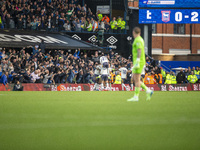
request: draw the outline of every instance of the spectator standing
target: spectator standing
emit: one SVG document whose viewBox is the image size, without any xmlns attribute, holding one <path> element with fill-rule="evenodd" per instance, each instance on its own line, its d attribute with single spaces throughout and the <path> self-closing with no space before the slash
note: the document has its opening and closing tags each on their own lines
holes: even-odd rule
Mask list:
<svg viewBox="0 0 200 150">
<path fill-rule="evenodd" d="M 40 48 L 42 53 L 45 54 L 45 50 L 46 46 L 43 39 L 42 41 L 41 39 L 41 43 L 39 44 L 39 48 Z"/>
<path fill-rule="evenodd" d="M 121 17 L 119 15 L 117 22 L 117 33 L 121 33 L 121 29 L 122 25 L 121 23 L 122 23 Z"/>
<path fill-rule="evenodd" d="M 87 31 L 90 32 L 92 31 L 92 25 L 91 21 L 89 21 L 89 25 L 87 27 Z"/>
<path fill-rule="evenodd" d="M 168 71 L 166 74 L 166 79 L 164 84 L 171 84 L 171 76 Z"/>
<path fill-rule="evenodd" d="M 106 21 L 108 24 L 110 21 L 110 19 L 106 14 L 101 21 Z"/>
<path fill-rule="evenodd" d="M 36 30 L 38 25 L 38 22 L 37 24 L 36 20 L 35 18 L 33 22 L 31 22 L 31 28 L 32 30 Z"/>
<path fill-rule="evenodd" d="M 8 82 L 8 72 L 6 71 L 4 71 L 3 74 L 0 79 L 0 83 L 3 83 L 6 87 L 6 85 Z"/>
<path fill-rule="evenodd" d="M 71 26 L 68 20 L 65 20 L 65 24 L 63 26 L 66 32 L 67 31 L 71 31 Z"/>
<path fill-rule="evenodd" d="M 114 19 L 110 22 L 112 33 L 117 33 L 117 24 L 118 24 L 115 17 L 112 18 Z"/>
<path fill-rule="evenodd" d="M 186 68 L 184 72 L 185 74 L 186 80 L 188 77 L 191 73 L 192 72 L 188 72 L 190 71 Z"/>
<path fill-rule="evenodd" d="M 200 81 L 200 69 L 197 65 L 195 72 L 194 70 L 194 73 L 197 77 L 199 81 L 198 82 Z"/>
<path fill-rule="evenodd" d="M 174 72 L 172 72 L 171 77 L 171 84 L 177 84 L 176 77 Z"/>
<path fill-rule="evenodd" d="M 0 29 L 1 29 L 5 28 L 3 27 L 3 23 L 0 15 Z"/>
<path fill-rule="evenodd" d="M 183 71 L 183 70 L 182 68 L 178 74 L 177 73 L 176 79 L 178 84 L 180 84 L 185 83 L 186 79 L 185 74 Z"/>
<path fill-rule="evenodd" d="M 126 23 L 123 19 L 122 17 L 121 19 L 121 33 L 125 33 Z"/>
<path fill-rule="evenodd" d="M 193 84 L 197 82 L 198 80 L 197 76 L 193 74 L 195 73 L 192 71 L 191 73 L 187 78 L 187 79 L 189 83 L 193 83 Z"/>
<path fill-rule="evenodd" d="M 100 12 L 100 10 L 98 10 L 97 15 L 98 20 L 101 21 L 102 21 L 103 17 L 103 16 Z"/>
<path fill-rule="evenodd" d="M 38 71 L 39 70 L 35 70 L 31 75 L 32 76 L 31 80 L 34 84 L 38 78 L 39 80 L 40 78 Z"/>
<path fill-rule="evenodd" d="M 105 32 L 108 33 L 109 33 L 110 29 L 110 25 L 109 22 L 104 21 L 105 25 Z"/>
</svg>

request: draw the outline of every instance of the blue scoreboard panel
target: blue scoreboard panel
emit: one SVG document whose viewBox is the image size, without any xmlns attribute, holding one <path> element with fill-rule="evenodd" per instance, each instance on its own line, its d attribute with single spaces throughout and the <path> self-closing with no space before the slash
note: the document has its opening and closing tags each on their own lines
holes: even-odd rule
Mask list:
<svg viewBox="0 0 200 150">
<path fill-rule="evenodd" d="M 200 0 L 139 0 L 139 7 L 142 8 L 140 7 L 147 8 L 152 8 L 150 7 L 155 8 L 200 8 Z"/>
<path fill-rule="evenodd" d="M 191 24 L 200 23 L 200 9 L 139 9 L 139 23 L 146 24 L 153 24 L 162 23 L 183 24 Z"/>
</svg>

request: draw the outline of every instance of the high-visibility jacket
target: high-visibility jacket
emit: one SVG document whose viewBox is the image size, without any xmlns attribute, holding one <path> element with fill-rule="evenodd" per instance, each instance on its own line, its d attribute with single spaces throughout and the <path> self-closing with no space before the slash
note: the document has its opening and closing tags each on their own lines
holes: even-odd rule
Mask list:
<svg viewBox="0 0 200 150">
<path fill-rule="evenodd" d="M 112 29 L 116 30 L 117 28 L 117 21 L 111 21 L 110 26 L 111 24 L 111 29 Z"/>
<path fill-rule="evenodd" d="M 171 84 L 177 84 L 176 77 L 177 76 L 171 75 Z"/>
<path fill-rule="evenodd" d="M 88 32 L 92 31 L 92 27 L 93 28 L 91 23 L 90 23 L 87 28 L 87 31 L 90 31 Z"/>
<path fill-rule="evenodd" d="M 1 15 L 0 17 L 0 24 L 2 24 Z"/>
<path fill-rule="evenodd" d="M 121 28 L 122 24 L 120 23 L 122 22 L 121 19 L 118 19 L 117 23 L 117 27 L 120 28 Z"/>
<path fill-rule="evenodd" d="M 194 74 L 196 75 L 200 75 L 200 71 L 194 70 Z"/>
<path fill-rule="evenodd" d="M 103 17 L 103 15 L 102 14 L 98 14 L 98 18 L 100 22 L 101 21 Z"/>
<path fill-rule="evenodd" d="M 153 76 L 151 76 L 147 75 L 146 77 L 145 75 L 144 82 L 146 84 L 155 84 L 156 82 Z"/>
<path fill-rule="evenodd" d="M 115 79 L 115 74 L 113 73 L 109 74 L 111 75 L 111 83 L 114 83 Z"/>
<path fill-rule="evenodd" d="M 197 77 L 199 80 L 200 78 L 200 71 L 199 70 L 195 70 L 194 73 Z"/>
<path fill-rule="evenodd" d="M 165 84 L 171 84 L 171 75 L 169 74 L 167 74 L 165 82 Z"/>
<path fill-rule="evenodd" d="M 161 68 L 161 73 L 163 78 L 165 79 L 166 77 L 166 72 L 162 69 Z"/>
<path fill-rule="evenodd" d="M 121 29 L 125 29 L 126 22 L 124 20 L 122 21 L 121 22 Z"/>
<path fill-rule="evenodd" d="M 119 75 L 117 75 L 115 79 L 114 85 L 115 84 L 121 84 L 122 82 L 121 76 Z"/>
<path fill-rule="evenodd" d="M 158 75 L 159 79 L 159 84 L 162 84 L 162 78 L 163 80 L 162 74 L 159 73 Z"/>
<path fill-rule="evenodd" d="M 102 21 L 104 21 L 104 20 L 109 23 L 110 22 L 110 18 L 108 17 L 103 17 Z"/>
<path fill-rule="evenodd" d="M 187 80 L 191 83 L 195 83 L 199 80 L 198 79 L 196 75 L 189 75 L 187 78 Z"/>
</svg>

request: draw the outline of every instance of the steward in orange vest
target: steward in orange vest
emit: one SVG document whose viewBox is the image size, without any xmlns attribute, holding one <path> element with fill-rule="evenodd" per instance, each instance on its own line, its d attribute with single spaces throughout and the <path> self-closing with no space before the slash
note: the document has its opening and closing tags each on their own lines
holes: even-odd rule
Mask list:
<svg viewBox="0 0 200 150">
<path fill-rule="evenodd" d="M 104 20 L 109 23 L 110 22 L 110 18 L 106 15 L 105 15 L 102 20 L 103 22 Z"/>
<path fill-rule="evenodd" d="M 150 71 L 146 76 L 145 74 L 144 83 L 147 84 L 155 84 L 156 82 L 155 78 L 154 80 L 154 75 L 151 75 Z"/>
<path fill-rule="evenodd" d="M 162 84 L 163 82 L 163 77 L 161 73 L 158 74 L 159 82 L 157 83 Z"/>
</svg>

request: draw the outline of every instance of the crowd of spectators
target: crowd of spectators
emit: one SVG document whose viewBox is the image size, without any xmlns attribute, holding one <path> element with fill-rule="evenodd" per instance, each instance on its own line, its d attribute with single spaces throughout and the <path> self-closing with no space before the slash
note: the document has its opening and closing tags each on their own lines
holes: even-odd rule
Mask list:
<svg viewBox="0 0 200 150">
<path fill-rule="evenodd" d="M 34 46 L 30 46 L 25 48 L 25 47 L 18 51 L 14 49 L 7 49 L 3 48 L 0 52 L 0 75 L 2 79 L 6 76 L 8 83 L 16 83 L 16 81 L 20 81 L 22 83 L 94 83 L 94 71 L 96 66 L 99 62 L 100 56 L 105 54 L 98 51 L 93 52 L 88 57 L 88 53 L 89 52 L 85 53 L 79 49 L 74 51 L 68 50 L 67 51 L 61 50 L 50 50 L 47 52 L 42 52 L 41 48 L 38 45 Z M 126 59 L 116 53 L 116 55 L 113 51 L 109 51 L 111 52 L 106 56 L 110 59 L 110 64 L 113 68 L 117 68 L 121 63 L 125 63 L 130 70 L 132 62 L 131 59 Z"/>
<path fill-rule="evenodd" d="M 177 74 L 174 72 L 173 71 L 167 72 L 161 67 L 155 66 L 155 68 L 149 69 L 152 71 L 146 71 L 146 73 L 144 79 L 144 83 L 147 84 L 176 84 L 193 83 L 200 83 L 200 68 L 197 66 L 192 68 L 192 69 L 189 67 L 184 69 L 181 67 L 180 66 L 180 70 Z M 147 66 L 149 66 L 148 64 Z"/>
<path fill-rule="evenodd" d="M 9 83 L 15 83 L 18 81 L 21 83 L 43 83 L 47 84 L 64 83 L 94 83 L 95 79 L 94 76 L 94 72 L 101 56 L 107 56 L 110 62 L 111 74 L 115 76 L 118 72 L 119 68 L 122 66 L 126 67 L 128 71 L 126 83 L 131 83 L 132 56 L 130 55 L 127 59 L 118 54 L 111 50 L 107 55 L 99 51 L 85 51 L 78 49 L 73 51 L 71 50 L 45 50 L 45 46 L 41 42 L 39 45 L 25 47 L 20 50 L 10 49 L 6 49 L 4 48 L 0 50 L 0 83 L 6 84 Z M 198 78 L 195 78 L 195 76 L 199 77 L 200 72 L 200 68 L 196 67 L 190 68 L 183 70 L 183 69 L 176 75 L 172 72 L 165 72 L 159 65 L 155 60 L 146 57 L 146 66 L 144 80 L 144 84 L 163 84 L 190 83 L 194 83 L 198 82 Z M 115 78 L 110 82 L 114 83 Z"/>
<path fill-rule="evenodd" d="M 92 12 L 90 8 L 88 8 L 86 4 L 82 5 L 82 1 L 78 0 L 2 0 L 0 3 L 0 28 L 12 29 L 31 30 L 36 30 L 59 31 L 74 31 L 81 32 L 86 31 L 90 32 L 94 31 L 103 30 L 106 32 L 120 32 L 118 33 L 124 32 L 125 28 L 125 22 L 122 17 L 118 17 L 117 22 L 114 16 L 111 22 L 107 15 L 103 16 L 99 11 L 96 13 Z"/>
</svg>

